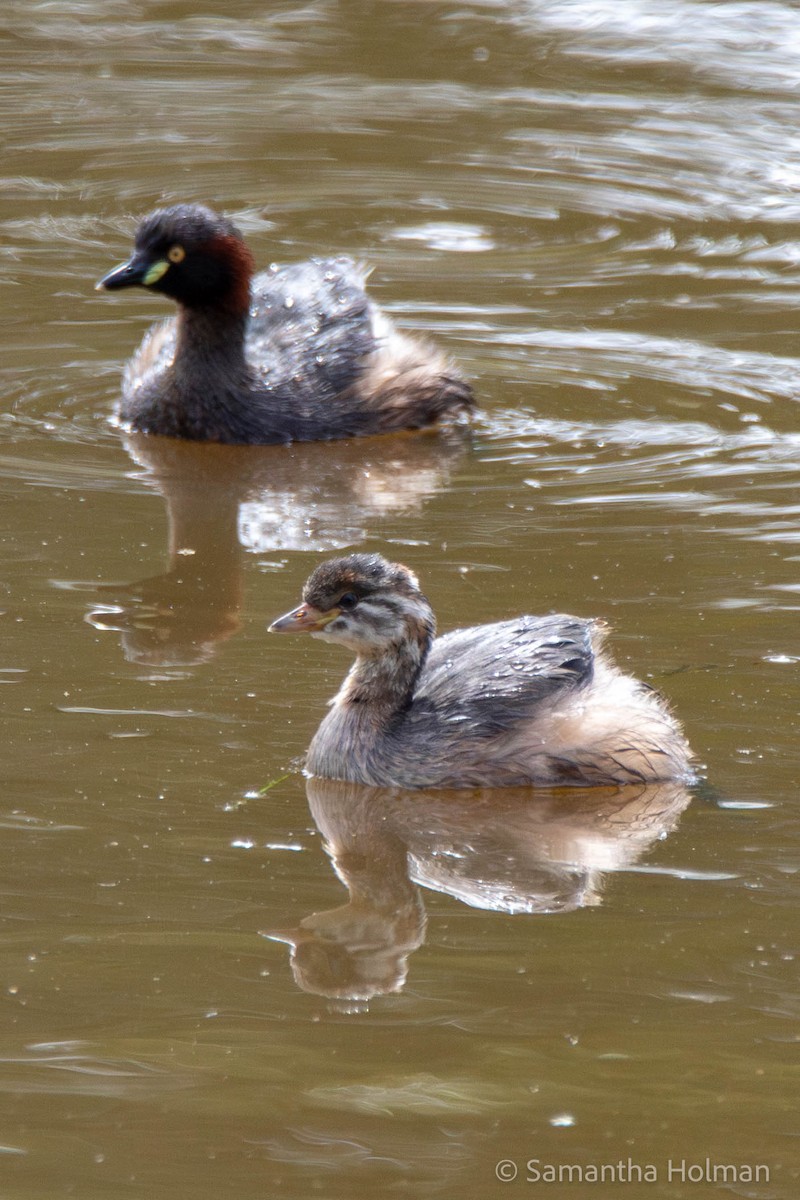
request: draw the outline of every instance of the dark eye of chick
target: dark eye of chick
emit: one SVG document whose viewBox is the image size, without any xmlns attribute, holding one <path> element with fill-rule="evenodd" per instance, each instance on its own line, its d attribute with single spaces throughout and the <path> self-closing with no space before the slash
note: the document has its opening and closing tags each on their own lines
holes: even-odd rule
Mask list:
<svg viewBox="0 0 800 1200">
<path fill-rule="evenodd" d="M 358 596 L 352 592 L 347 592 L 341 596 L 337 606 L 345 610 L 350 610 L 354 608 L 358 602 Z"/>
</svg>

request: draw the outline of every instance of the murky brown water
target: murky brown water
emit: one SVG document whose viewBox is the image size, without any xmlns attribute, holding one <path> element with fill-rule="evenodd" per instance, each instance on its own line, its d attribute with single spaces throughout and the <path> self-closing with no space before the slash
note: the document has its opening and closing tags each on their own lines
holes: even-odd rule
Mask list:
<svg viewBox="0 0 800 1200">
<path fill-rule="evenodd" d="M 3 1197 L 291 1198 L 560 1196 L 789 1198 L 798 1195 L 798 743 L 800 151 L 800 9 L 787 3 L 599 2 L 229 4 L 214 14 L 183 2 L 34 3 L 4 12 L 0 282 L 6 299 L 0 461 L 5 520 L 4 628 L 3 979 L 0 1163 Z M 332 648 L 264 636 L 323 553 L 351 545 L 383 550 L 418 568 L 444 628 L 559 607 L 612 620 L 618 658 L 668 691 L 707 770 L 709 784 L 692 798 L 674 788 L 620 794 L 385 797 L 304 780 L 294 767 L 347 663 Z M 108 422 L 123 361 L 162 306 L 154 296 L 95 296 L 93 281 L 125 254 L 134 217 L 162 199 L 202 199 L 235 214 L 263 264 L 338 248 L 374 263 L 373 291 L 407 328 L 432 332 L 477 380 L 483 409 L 470 438 L 404 437 L 353 444 L 241 451 L 127 440 Z M 629 1164 L 613 1183 L 537 1183 L 527 1163 Z M 706 1162 L 769 1168 L 769 1182 L 695 1180 Z M 496 1162 L 515 1162 L 516 1182 L 496 1178 Z"/>
</svg>

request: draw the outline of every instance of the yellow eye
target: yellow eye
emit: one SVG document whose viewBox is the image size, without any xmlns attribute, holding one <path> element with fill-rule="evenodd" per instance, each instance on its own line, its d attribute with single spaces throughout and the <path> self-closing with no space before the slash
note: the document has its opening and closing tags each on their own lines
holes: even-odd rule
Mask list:
<svg viewBox="0 0 800 1200">
<path fill-rule="evenodd" d="M 171 263 L 176 264 L 183 261 L 186 255 L 185 249 L 179 244 L 174 244 L 169 250 L 167 256 Z"/>
</svg>

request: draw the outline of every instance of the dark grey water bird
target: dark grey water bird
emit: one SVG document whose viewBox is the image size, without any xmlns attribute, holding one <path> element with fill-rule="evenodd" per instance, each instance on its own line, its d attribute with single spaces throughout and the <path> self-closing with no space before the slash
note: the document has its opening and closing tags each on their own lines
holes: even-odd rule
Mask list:
<svg viewBox="0 0 800 1200">
<path fill-rule="evenodd" d="M 400 333 L 364 290 L 366 271 L 348 258 L 315 259 L 254 274 L 252 254 L 232 222 L 198 204 L 181 204 L 153 212 L 138 225 L 132 259 L 103 277 L 97 288 L 109 291 L 139 285 L 170 297 L 178 303 L 178 316 L 152 328 L 128 364 L 123 381 L 120 418 L 136 431 L 197 440 L 257 444 L 324 440 L 423 427 L 473 408 L 472 389 L 444 355 L 428 343 Z"/>
</svg>

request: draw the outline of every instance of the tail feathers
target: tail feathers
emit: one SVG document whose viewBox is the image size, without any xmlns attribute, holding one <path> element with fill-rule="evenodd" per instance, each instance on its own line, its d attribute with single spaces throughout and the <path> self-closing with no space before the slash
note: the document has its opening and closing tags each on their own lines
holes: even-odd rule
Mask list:
<svg viewBox="0 0 800 1200">
<path fill-rule="evenodd" d="M 356 386 L 356 390 L 365 407 L 372 411 L 384 429 L 420 427 L 471 412 L 476 406 L 471 386 L 448 358 L 436 348 L 422 340 L 412 339 L 392 329 L 368 362 Z"/>
</svg>

